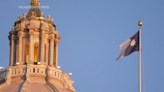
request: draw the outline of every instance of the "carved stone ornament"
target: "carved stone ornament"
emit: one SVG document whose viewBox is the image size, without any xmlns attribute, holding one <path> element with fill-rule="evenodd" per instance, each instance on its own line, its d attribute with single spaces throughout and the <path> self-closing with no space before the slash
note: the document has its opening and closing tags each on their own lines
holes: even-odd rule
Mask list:
<svg viewBox="0 0 164 92">
<path fill-rule="evenodd" d="M 30 22 L 30 26 L 32 26 L 34 24 L 32 20 Z"/>
<path fill-rule="evenodd" d="M 14 31 L 15 27 L 13 27 L 11 31 Z"/>
<path fill-rule="evenodd" d="M 33 31 L 29 31 L 29 35 L 34 35 L 34 32 Z M 31 30 L 32 30 L 32 29 L 31 28 Z"/>
<path fill-rule="evenodd" d="M 23 18 L 26 18 L 26 13 L 23 13 Z"/>
<path fill-rule="evenodd" d="M 44 27 L 45 25 L 45 23 L 41 23 L 41 26 Z"/>
<path fill-rule="evenodd" d="M 50 15 L 47 16 L 48 20 L 50 20 Z"/>
<path fill-rule="evenodd" d="M 59 45 L 57 44 L 59 44 L 59 40 L 57 39 L 55 39 L 55 44 Z"/>
<path fill-rule="evenodd" d="M 31 15 L 31 17 L 34 17 L 35 15 L 34 10 Z"/>
<path fill-rule="evenodd" d="M 43 17 L 43 13 L 41 11 L 40 17 Z"/>
</svg>

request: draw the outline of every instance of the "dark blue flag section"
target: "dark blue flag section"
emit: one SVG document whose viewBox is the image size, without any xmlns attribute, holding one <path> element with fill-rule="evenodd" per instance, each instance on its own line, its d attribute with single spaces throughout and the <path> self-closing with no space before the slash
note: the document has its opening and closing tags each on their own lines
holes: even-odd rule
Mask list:
<svg viewBox="0 0 164 92">
<path fill-rule="evenodd" d="M 118 60 L 120 58 L 130 55 L 132 52 L 139 51 L 139 30 L 134 36 L 127 40 L 119 46 L 120 48 L 120 56 L 116 59 Z"/>
</svg>

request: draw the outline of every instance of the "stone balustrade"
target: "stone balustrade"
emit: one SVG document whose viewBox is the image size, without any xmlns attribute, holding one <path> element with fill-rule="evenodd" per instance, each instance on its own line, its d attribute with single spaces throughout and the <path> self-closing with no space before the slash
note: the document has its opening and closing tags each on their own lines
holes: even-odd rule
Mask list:
<svg viewBox="0 0 164 92">
<path fill-rule="evenodd" d="M 7 69 L 3 69 L 5 70 L 0 71 L 0 81 L 5 80 L 5 78 L 8 73 Z"/>
<path fill-rule="evenodd" d="M 26 65 L 20 65 L 22 66 L 17 66 L 11 67 L 9 73 L 10 71 L 11 77 L 25 76 L 26 72 Z"/>
<path fill-rule="evenodd" d="M 54 68 L 51 68 L 50 71 L 50 76 L 61 80 L 63 79 L 62 75 L 62 71 Z"/>
<path fill-rule="evenodd" d="M 64 73 L 64 81 L 65 87 L 66 89 L 70 89 L 74 91 L 75 91 L 74 87 L 71 85 L 75 82 L 71 80 L 68 75 Z"/>
<path fill-rule="evenodd" d="M 34 83 L 45 84 L 46 82 L 45 77 L 46 79 L 46 66 L 44 65 L 35 65 L 29 64 L 31 65 L 27 65 L 27 70 L 26 77 L 29 82 Z"/>
<path fill-rule="evenodd" d="M 46 76 L 46 66 L 42 65 L 32 65 L 28 66 L 27 72 L 28 70 L 30 75 L 31 76 Z"/>
<path fill-rule="evenodd" d="M 48 65 L 48 67 L 44 65 L 19 65 L 21 66 L 17 66 L 9 67 L 9 68 L 4 70 L 0 72 L 0 81 L 4 81 L 5 82 L 7 78 L 7 82 L 9 83 L 13 81 L 11 80 L 16 80 L 18 76 L 20 79 L 20 77 L 24 77 L 24 78 L 26 77 L 29 82 L 36 83 L 40 83 L 45 84 L 47 80 L 45 79 L 48 79 L 52 84 L 56 84 L 56 83 L 60 84 L 58 86 L 65 89 L 74 91 L 75 92 L 75 90 L 73 86 L 71 85 L 74 83 L 65 72 L 60 70 L 53 67 L 49 67 Z"/>
<path fill-rule="evenodd" d="M 52 67 L 48 67 L 47 70 L 48 75 L 48 79 L 53 83 L 55 82 L 56 84 L 57 81 L 61 83 L 62 84 L 64 89 L 69 89 L 70 90 L 75 91 L 74 87 L 71 85 L 75 82 L 74 81 L 73 82 L 65 72 Z"/>
</svg>

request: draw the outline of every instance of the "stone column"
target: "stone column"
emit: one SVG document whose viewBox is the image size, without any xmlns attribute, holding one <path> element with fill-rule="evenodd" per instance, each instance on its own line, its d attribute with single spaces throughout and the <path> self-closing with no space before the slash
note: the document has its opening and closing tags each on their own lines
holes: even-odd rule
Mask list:
<svg viewBox="0 0 164 92">
<path fill-rule="evenodd" d="M 19 38 L 18 45 L 18 61 L 16 61 L 20 63 L 18 64 L 22 64 L 22 31 L 18 31 L 18 40 Z"/>
<path fill-rule="evenodd" d="M 34 30 L 33 29 L 29 29 L 29 59 L 28 64 L 33 64 L 34 62 L 34 48 L 33 35 L 34 37 L 33 32 Z"/>
<path fill-rule="evenodd" d="M 55 45 L 56 49 L 55 47 L 56 51 L 57 52 L 53 52 L 56 54 L 55 62 L 53 62 L 57 64 L 53 64 L 57 66 L 55 66 L 57 69 L 58 65 L 58 47 L 59 41 L 56 37 L 55 41 Z"/>
<path fill-rule="evenodd" d="M 56 49 L 55 55 L 56 54 L 55 62 L 56 64 L 55 63 L 56 67 L 55 65 L 56 69 L 58 66 L 58 47 L 60 39 L 60 35 L 57 35 L 55 41 L 55 46 L 56 44 L 55 48 L 56 46 L 55 50 Z"/>
<path fill-rule="evenodd" d="M 9 66 L 13 66 L 11 64 L 11 39 L 10 42 L 10 51 L 9 62 Z"/>
<path fill-rule="evenodd" d="M 46 47 L 47 51 L 46 49 L 46 63 L 48 66 L 49 60 L 49 40 L 47 40 Z"/>
<path fill-rule="evenodd" d="M 42 29 L 41 42 L 41 50 L 40 48 L 41 51 L 40 56 L 40 60 L 41 64 L 44 64 L 45 63 L 44 59 L 45 55 L 43 55 L 47 53 L 44 53 L 44 48 L 45 40 L 45 36 L 43 32 L 43 31 Z"/>
<path fill-rule="evenodd" d="M 26 63 L 25 56 L 25 47 L 26 49 L 25 41 L 25 37 L 23 37 L 22 46 L 22 61 L 24 65 Z"/>
<path fill-rule="evenodd" d="M 19 58 L 18 55 L 19 57 L 18 51 L 19 53 L 18 48 L 18 40 L 16 40 L 16 60 L 15 65 L 17 65 L 18 60 L 19 62 Z"/>
<path fill-rule="evenodd" d="M 11 37 L 11 47 L 10 51 L 11 49 L 10 56 L 10 66 L 13 66 L 14 64 L 14 45 L 15 43 L 14 38 L 14 34 L 12 34 Z"/>
<path fill-rule="evenodd" d="M 54 35 L 52 33 L 50 41 L 50 66 L 53 67 L 54 67 L 53 62 L 53 58 L 54 54 L 53 56 L 54 52 Z"/>
</svg>

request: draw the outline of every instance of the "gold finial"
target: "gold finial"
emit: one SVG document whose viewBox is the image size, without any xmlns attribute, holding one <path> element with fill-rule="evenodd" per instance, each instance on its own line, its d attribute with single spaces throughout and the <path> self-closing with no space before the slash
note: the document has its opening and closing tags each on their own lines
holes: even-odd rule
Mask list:
<svg viewBox="0 0 164 92">
<path fill-rule="evenodd" d="M 50 20 L 50 15 L 46 16 L 48 17 L 48 20 Z"/>
<path fill-rule="evenodd" d="M 33 10 L 32 13 L 31 17 L 34 17 L 34 13 L 35 14 Z"/>
<path fill-rule="evenodd" d="M 32 0 L 30 3 L 30 5 L 35 5 L 39 6 L 40 4 L 38 0 Z"/>
<path fill-rule="evenodd" d="M 140 21 L 138 23 L 139 26 L 142 26 L 143 23 Z"/>
<path fill-rule="evenodd" d="M 24 17 L 25 19 L 26 17 L 26 13 L 23 13 Z"/>
<path fill-rule="evenodd" d="M 50 20 L 53 22 L 53 19 Z"/>
<path fill-rule="evenodd" d="M 17 21 L 21 20 L 20 19 L 20 15 L 16 16 L 18 17 Z"/>
<path fill-rule="evenodd" d="M 20 19 L 20 15 L 18 15 L 18 19 Z"/>
<path fill-rule="evenodd" d="M 41 15 L 40 17 L 43 17 L 43 13 L 41 12 L 40 16 Z"/>
</svg>

